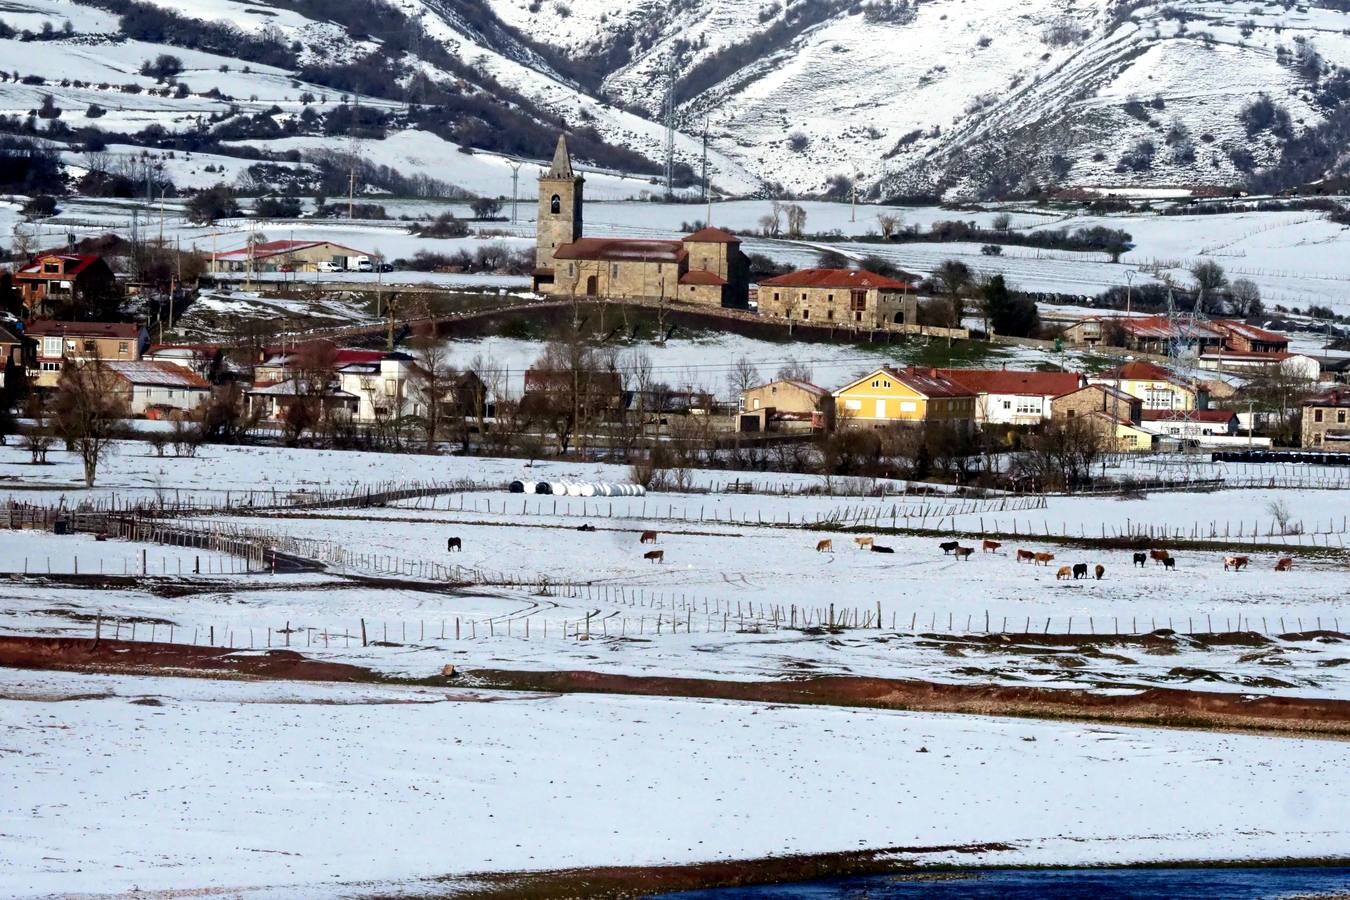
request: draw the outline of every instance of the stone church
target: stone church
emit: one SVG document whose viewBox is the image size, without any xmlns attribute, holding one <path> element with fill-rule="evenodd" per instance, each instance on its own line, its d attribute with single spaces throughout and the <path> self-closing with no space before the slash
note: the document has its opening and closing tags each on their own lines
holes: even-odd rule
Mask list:
<svg viewBox="0 0 1350 900">
<path fill-rule="evenodd" d="M 584 178 L 574 170 L 564 138 L 560 135 L 551 168 L 539 178 L 536 261 L 533 282 L 535 292 L 558 297 L 658 300 L 710 306 L 744 308 L 748 306 L 749 264 L 736 235 L 709 226 L 678 240 L 633 239 L 583 236 Z"/>
</svg>

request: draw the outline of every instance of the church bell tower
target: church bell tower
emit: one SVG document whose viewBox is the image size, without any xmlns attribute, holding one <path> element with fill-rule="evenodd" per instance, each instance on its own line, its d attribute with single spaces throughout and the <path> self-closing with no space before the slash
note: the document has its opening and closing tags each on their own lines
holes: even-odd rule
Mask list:
<svg viewBox="0 0 1350 900">
<path fill-rule="evenodd" d="M 554 251 L 560 246 L 581 238 L 583 230 L 583 193 L 584 179 L 574 171 L 564 137 L 560 135 L 550 169 L 539 177 L 538 199 L 536 265 L 540 269 L 552 269 L 554 265 Z"/>
</svg>

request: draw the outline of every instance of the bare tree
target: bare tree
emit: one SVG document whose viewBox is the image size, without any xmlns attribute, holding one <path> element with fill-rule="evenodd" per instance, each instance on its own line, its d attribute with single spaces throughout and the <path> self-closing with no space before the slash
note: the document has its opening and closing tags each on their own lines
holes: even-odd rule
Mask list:
<svg viewBox="0 0 1350 900">
<path fill-rule="evenodd" d="M 728 384 L 733 393 L 737 397 L 741 396 L 749 389 L 761 383 L 761 377 L 757 368 L 747 356 L 742 355 L 735 362 L 728 376 Z"/>
<path fill-rule="evenodd" d="M 61 432 L 81 458 L 86 486 L 93 487 L 99 464 L 107 457 L 120 430 L 120 420 L 126 415 L 127 399 L 118 379 L 97 358 L 79 363 L 68 361 L 62 372 L 53 401 L 55 418 Z"/>
<path fill-rule="evenodd" d="M 421 419 L 427 447 L 431 448 L 447 419 L 457 412 L 454 394 L 457 374 L 451 365 L 447 345 L 436 335 L 434 326 L 427 325 L 419 328 L 409 344 L 418 356 L 417 365 L 412 369 L 411 382 L 412 393 L 422 408 Z"/>
<path fill-rule="evenodd" d="M 791 238 L 799 238 L 804 234 L 807 214 L 805 209 L 797 204 L 788 204 L 784 209 L 787 221 L 787 235 Z"/>
<path fill-rule="evenodd" d="M 793 355 L 787 358 L 776 373 L 776 379 L 797 381 L 811 383 L 813 376 L 813 371 L 810 366 L 800 361 Z"/>
<path fill-rule="evenodd" d="M 882 238 L 888 240 L 894 236 L 903 222 L 903 217 L 898 214 L 892 213 L 879 213 L 877 217 L 878 224 Z"/>
</svg>

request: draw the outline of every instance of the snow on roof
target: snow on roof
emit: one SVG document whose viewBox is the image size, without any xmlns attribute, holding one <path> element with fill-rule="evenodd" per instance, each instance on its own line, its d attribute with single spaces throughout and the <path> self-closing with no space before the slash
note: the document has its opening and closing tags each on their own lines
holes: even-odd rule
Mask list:
<svg viewBox="0 0 1350 900">
<path fill-rule="evenodd" d="M 247 393 L 253 395 L 292 397 L 299 396 L 308 396 L 314 392 L 299 388 L 295 379 L 288 379 L 264 386 L 251 388 Z M 323 399 L 335 398 L 342 399 L 359 399 L 356 395 L 342 390 L 330 390 L 323 393 Z"/>
<path fill-rule="evenodd" d="M 195 373 L 171 363 L 142 360 L 140 361 L 109 361 L 104 363 L 107 369 L 133 385 L 140 385 L 186 389 L 209 390 L 211 385 Z"/>
<path fill-rule="evenodd" d="M 1208 340 L 1223 340 L 1223 335 L 1220 331 L 1200 323 L 1173 322 L 1165 316 L 1151 316 L 1137 318 L 1113 317 L 1113 321 L 1118 322 L 1122 328 L 1137 338 L 1157 340 L 1187 339 Z"/>
<path fill-rule="evenodd" d="M 1082 386 L 1083 378 L 1080 374 L 1071 372 L 1048 372 L 1012 370 L 944 369 L 939 372 L 977 393 L 1019 395 L 1060 396 L 1074 391 Z"/>
<path fill-rule="evenodd" d="M 557 248 L 554 253 L 555 259 L 599 260 L 661 262 L 678 262 L 687 257 L 687 251 L 680 241 L 612 238 L 583 237 Z"/>
<path fill-rule="evenodd" d="M 217 260 L 259 259 L 301 251 L 327 245 L 337 250 L 345 251 L 352 254 L 358 254 L 362 252 L 355 249 L 324 240 L 276 240 L 233 249 L 214 254 L 213 258 Z"/>
<path fill-rule="evenodd" d="M 728 231 L 714 227 L 706 227 L 686 236 L 681 240 L 685 243 L 716 243 L 737 244 L 741 243 L 740 239 Z"/>
<path fill-rule="evenodd" d="M 64 280 L 72 276 L 77 276 L 102 258 L 96 254 L 45 254 L 17 271 L 15 277 L 21 280 L 39 280 L 50 277 L 42 273 L 43 265 L 47 260 L 58 259 L 65 263 L 63 272 L 56 276 Z"/>
<path fill-rule="evenodd" d="M 1266 343 L 1288 344 L 1289 340 L 1287 336 L 1236 320 L 1226 319 L 1222 320 L 1215 320 L 1214 324 L 1222 330 L 1228 331 L 1241 336 L 1248 340 Z"/>
<path fill-rule="evenodd" d="M 918 279 L 906 282 L 858 269 L 810 268 L 789 273 L 760 281 L 760 286 L 783 287 L 848 288 L 902 290 L 913 289 Z"/>
</svg>

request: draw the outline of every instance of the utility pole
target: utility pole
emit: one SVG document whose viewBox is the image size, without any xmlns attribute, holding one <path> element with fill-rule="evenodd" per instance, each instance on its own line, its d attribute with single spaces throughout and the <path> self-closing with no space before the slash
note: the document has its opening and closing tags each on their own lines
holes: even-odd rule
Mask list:
<svg viewBox="0 0 1350 900">
<path fill-rule="evenodd" d="M 355 159 L 353 158 L 351 169 L 349 171 L 349 202 L 348 215 L 349 221 L 353 219 L 354 187 L 354 181 L 355 173 L 354 169 L 355 163 Z"/>
<path fill-rule="evenodd" d="M 517 223 L 518 185 L 519 173 L 522 163 L 516 162 L 511 164 L 513 185 L 511 221 L 513 225 Z"/>
<path fill-rule="evenodd" d="M 710 192 L 708 180 L 708 130 L 709 114 L 705 112 L 705 118 L 702 136 L 702 183 L 703 201 L 710 206 Z M 710 221 L 710 207 L 708 218 Z"/>
<path fill-rule="evenodd" d="M 664 117 L 665 133 L 665 164 L 666 200 L 673 198 L 673 183 L 675 128 L 675 60 L 673 54 L 667 60 L 666 68 L 667 82 L 667 91 L 665 99 Z"/>
</svg>

